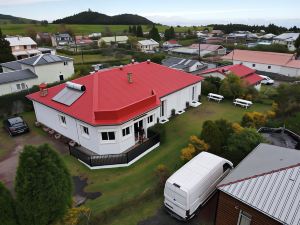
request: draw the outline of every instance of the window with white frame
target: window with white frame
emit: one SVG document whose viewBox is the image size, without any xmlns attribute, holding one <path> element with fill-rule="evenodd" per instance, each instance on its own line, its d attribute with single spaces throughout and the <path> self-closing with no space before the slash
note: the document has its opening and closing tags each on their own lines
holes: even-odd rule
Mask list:
<svg viewBox="0 0 300 225">
<path fill-rule="evenodd" d="M 154 115 L 149 115 L 151 116 L 148 116 L 147 120 L 148 124 L 153 123 L 154 119 Z"/>
<path fill-rule="evenodd" d="M 246 213 L 246 212 L 241 210 L 239 215 L 238 224 L 236 225 L 250 225 L 251 223 L 251 218 L 252 218 L 250 214 Z"/>
<path fill-rule="evenodd" d="M 83 136 L 87 136 L 88 138 L 89 134 L 89 130 L 88 127 L 81 125 L 81 131 Z"/>
<path fill-rule="evenodd" d="M 61 125 L 66 126 L 66 117 L 62 115 L 59 115 L 59 118 Z"/>
<path fill-rule="evenodd" d="M 125 127 L 127 128 L 122 129 L 122 136 L 125 137 L 129 135 L 130 135 L 130 127 Z"/>
<path fill-rule="evenodd" d="M 102 141 L 114 141 L 116 139 L 115 134 L 115 132 L 113 131 L 109 131 L 107 132 L 101 132 L 101 137 Z"/>
<path fill-rule="evenodd" d="M 68 63 L 67 61 L 64 61 L 64 64 L 65 66 L 69 64 Z"/>
<path fill-rule="evenodd" d="M 22 90 L 26 89 L 26 84 L 24 83 L 18 83 L 20 84 L 16 84 L 17 91 L 18 90 Z"/>
</svg>

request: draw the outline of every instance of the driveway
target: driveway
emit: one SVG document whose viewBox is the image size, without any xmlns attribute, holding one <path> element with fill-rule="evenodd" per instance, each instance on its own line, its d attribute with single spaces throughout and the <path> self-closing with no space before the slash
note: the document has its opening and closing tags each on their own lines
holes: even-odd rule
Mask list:
<svg viewBox="0 0 300 225">
<path fill-rule="evenodd" d="M 179 221 L 167 214 L 163 207 L 159 209 L 155 215 L 145 220 L 138 223 L 138 225 L 191 225 L 214 225 L 215 216 L 217 203 L 217 194 L 215 194 L 204 206 L 199 209 L 195 217 L 189 221 L 185 222 Z"/>
<path fill-rule="evenodd" d="M 4 139 L 10 142 L 13 142 L 12 147 L 8 149 L 8 153 L 0 161 L 0 179 L 9 190 L 13 191 L 14 182 L 19 156 L 23 149 L 25 145 L 38 145 L 42 144 L 47 143 L 59 151 L 63 154 L 68 153 L 68 149 L 66 145 L 45 134 L 39 134 L 34 130 L 29 133 L 14 137 L 10 137 L 7 133 L 1 133 L 1 135 L 8 135 Z M 1 142 L 0 145 L 1 148 Z"/>
</svg>

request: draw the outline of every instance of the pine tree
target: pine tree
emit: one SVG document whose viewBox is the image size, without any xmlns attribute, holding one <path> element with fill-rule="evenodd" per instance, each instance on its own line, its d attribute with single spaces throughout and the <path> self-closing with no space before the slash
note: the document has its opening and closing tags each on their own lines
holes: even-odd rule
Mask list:
<svg viewBox="0 0 300 225">
<path fill-rule="evenodd" d="M 15 210 L 15 203 L 12 197 L 10 192 L 6 189 L 4 185 L 0 182 L 0 224 L 3 225 L 17 225 L 17 222 Z"/>
<path fill-rule="evenodd" d="M 210 147 L 209 148 L 209 152 L 210 152 L 217 155 L 221 155 L 222 147 L 222 142 L 223 138 L 222 134 L 219 129 L 217 125 L 212 121 L 208 120 L 203 123 L 201 135 L 200 134 L 201 139 L 205 141 Z"/>
<path fill-rule="evenodd" d="M 137 25 L 137 29 L 136 36 L 139 37 L 143 37 L 144 36 L 143 33 L 142 27 L 140 24 L 138 27 Z"/>
<path fill-rule="evenodd" d="M 170 34 L 170 30 L 168 29 L 166 29 L 164 33 L 164 37 L 166 41 L 169 41 L 171 39 Z"/>
<path fill-rule="evenodd" d="M 153 26 L 149 33 L 149 37 L 154 40 L 158 42 L 162 41 L 161 40 L 161 38 L 157 28 L 154 26 Z"/>
<path fill-rule="evenodd" d="M 136 35 L 137 33 L 137 28 L 135 24 L 132 28 L 132 34 Z"/>
<path fill-rule="evenodd" d="M 169 30 L 169 33 L 170 39 L 174 39 L 176 36 L 175 31 L 173 26 L 171 26 Z"/>
<path fill-rule="evenodd" d="M 55 151 L 46 144 L 37 147 L 33 146 L 26 146 L 20 155 L 15 184 L 16 199 L 17 205 L 17 214 L 20 221 L 22 221 L 22 225 L 48 225 L 54 223 L 63 217 L 71 205 L 72 197 L 72 185 L 70 175 L 66 167 Z"/>
<path fill-rule="evenodd" d="M 1 28 L 0 30 L 0 63 L 6 63 L 4 62 L 14 61 L 15 59 L 13 55 L 12 56 L 12 51 L 10 45 L 10 44 L 6 39 L 5 41 L 5 37 L 2 33 Z"/>
<path fill-rule="evenodd" d="M 130 25 L 128 30 L 131 35 L 132 32 L 132 27 Z"/>
</svg>

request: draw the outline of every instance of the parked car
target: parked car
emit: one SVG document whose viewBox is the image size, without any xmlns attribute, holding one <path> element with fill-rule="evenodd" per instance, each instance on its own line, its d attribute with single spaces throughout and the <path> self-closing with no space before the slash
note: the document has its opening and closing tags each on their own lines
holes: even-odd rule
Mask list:
<svg viewBox="0 0 300 225">
<path fill-rule="evenodd" d="M 7 118 L 7 119 L 3 121 L 3 125 L 5 129 L 6 129 L 10 136 L 15 136 L 15 135 L 29 132 L 29 128 L 27 124 L 23 119 L 22 117 L 18 116 L 14 117 Z"/>
<path fill-rule="evenodd" d="M 226 175 L 230 172 L 234 165 L 230 161 L 210 153 L 203 152 L 199 154 L 173 174 L 166 182 L 164 190 L 164 205 L 168 212 L 177 219 L 186 221 L 194 216 L 197 209 L 206 203 L 214 193 L 216 191 L 216 187 Z"/>
<path fill-rule="evenodd" d="M 261 83 L 266 85 L 270 85 L 274 84 L 274 80 L 267 76 L 260 75 L 258 75 L 264 79 L 261 81 Z"/>
</svg>

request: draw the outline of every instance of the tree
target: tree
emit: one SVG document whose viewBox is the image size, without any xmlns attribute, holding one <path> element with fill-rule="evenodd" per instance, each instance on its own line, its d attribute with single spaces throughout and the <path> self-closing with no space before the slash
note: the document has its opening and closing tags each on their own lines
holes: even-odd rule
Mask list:
<svg viewBox="0 0 300 225">
<path fill-rule="evenodd" d="M 135 24 L 132 28 L 132 34 L 136 35 L 137 33 L 137 28 Z"/>
<path fill-rule="evenodd" d="M 37 32 L 35 28 L 31 26 L 30 26 L 26 28 L 26 35 L 28 36 L 34 40 L 36 40 L 36 38 Z"/>
<path fill-rule="evenodd" d="M 195 153 L 198 154 L 204 151 L 207 151 L 209 149 L 209 145 L 202 140 L 197 137 L 198 136 L 192 135 L 189 140 L 192 145 L 193 145 L 195 149 Z"/>
<path fill-rule="evenodd" d="M 143 37 L 144 36 L 143 33 L 142 26 L 140 25 L 138 26 L 137 27 L 136 36 L 139 37 Z"/>
<path fill-rule="evenodd" d="M 300 35 L 299 35 L 295 42 L 295 44 L 294 44 L 296 48 L 296 56 L 299 57 L 300 57 Z"/>
<path fill-rule="evenodd" d="M 6 189 L 4 185 L 0 182 L 0 219 L 0 224 L 3 225 L 17 225 L 17 217 L 15 211 L 15 202 L 12 197 L 10 192 Z"/>
<path fill-rule="evenodd" d="M 180 155 L 181 160 L 185 161 L 183 162 L 187 162 L 189 161 L 195 156 L 196 152 L 195 147 L 191 144 L 189 144 L 189 145 L 181 150 L 181 157 Z"/>
<path fill-rule="evenodd" d="M 24 150 L 20 155 L 15 184 L 16 199 L 17 205 L 17 212 L 19 220 L 22 221 L 22 225 L 49 225 L 63 218 L 68 209 L 71 205 L 72 197 L 72 184 L 70 175 L 65 165 L 56 152 L 50 148 L 46 143 L 37 147 L 33 146 L 25 146 Z"/>
<path fill-rule="evenodd" d="M 155 170 L 155 174 L 158 179 L 158 185 L 159 189 L 162 189 L 164 186 L 166 181 L 170 175 L 170 174 L 169 170 L 165 165 L 161 164 L 157 166 Z"/>
<path fill-rule="evenodd" d="M 209 148 L 209 152 L 219 155 L 221 154 L 222 144 L 223 137 L 221 132 L 216 124 L 212 121 L 208 120 L 203 123 L 201 135 L 200 134 L 201 139 L 205 141 L 210 147 Z"/>
<path fill-rule="evenodd" d="M 48 26 L 48 21 L 46 20 L 42 20 L 41 23 L 42 26 Z"/>
<path fill-rule="evenodd" d="M 259 128 L 263 126 L 267 123 L 268 119 L 267 115 L 264 114 L 259 112 L 248 112 L 246 113 L 245 113 L 242 119 L 241 124 L 243 127 L 254 128 Z"/>
<path fill-rule="evenodd" d="M 170 28 L 165 30 L 164 36 L 166 41 L 173 39 L 176 37 L 174 27 L 171 26 Z"/>
<path fill-rule="evenodd" d="M 232 127 L 232 123 L 228 122 L 229 121 L 222 119 L 218 119 L 220 120 L 216 120 L 215 123 L 219 130 L 222 135 L 221 141 L 221 145 L 223 149 L 225 146 L 226 148 L 228 139 L 234 131 Z"/>
<path fill-rule="evenodd" d="M 220 88 L 220 95 L 221 93 L 224 97 L 231 98 L 235 98 L 243 95 L 244 93 L 244 88 L 245 86 L 242 81 L 239 77 L 231 73 L 227 75 L 225 79 L 222 80 Z"/>
<path fill-rule="evenodd" d="M 131 49 L 136 49 L 138 41 L 137 37 L 135 36 L 129 36 L 128 41 L 127 41 L 129 45 L 130 43 Z"/>
<path fill-rule="evenodd" d="M 14 56 L 12 55 L 12 51 L 10 45 L 10 44 L 6 39 L 5 41 L 5 37 L 2 33 L 2 31 L 0 28 L 0 63 L 3 63 L 15 60 Z"/>
<path fill-rule="evenodd" d="M 241 131 L 242 132 L 232 134 L 230 138 L 228 140 L 228 151 L 226 155 L 226 157 L 230 160 L 236 165 L 252 151 L 256 146 L 262 142 L 263 142 L 263 137 L 254 129 L 246 128 Z"/>
<path fill-rule="evenodd" d="M 161 40 L 161 38 L 157 28 L 154 26 L 153 26 L 149 33 L 149 37 L 154 40 L 158 42 L 162 41 Z"/>
<path fill-rule="evenodd" d="M 128 31 L 131 35 L 132 32 L 132 28 L 133 27 L 129 26 Z"/>
</svg>

